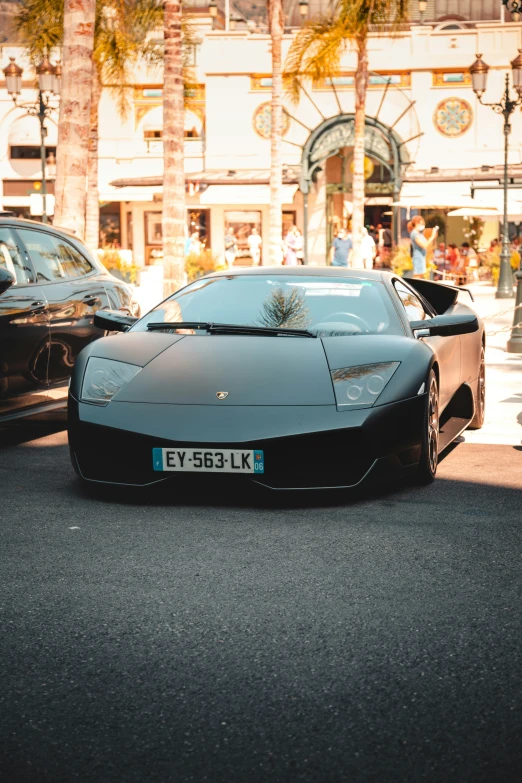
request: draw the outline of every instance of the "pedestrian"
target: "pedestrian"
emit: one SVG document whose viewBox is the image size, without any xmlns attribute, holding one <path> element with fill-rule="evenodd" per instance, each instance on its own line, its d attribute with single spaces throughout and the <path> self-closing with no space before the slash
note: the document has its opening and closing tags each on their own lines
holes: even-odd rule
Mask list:
<svg viewBox="0 0 522 783">
<path fill-rule="evenodd" d="M 293 225 L 289 230 L 285 238 L 285 246 L 284 265 L 289 265 L 293 266 L 298 265 L 297 250 L 298 245 L 296 233 L 296 226 Z"/>
<path fill-rule="evenodd" d="M 249 249 L 252 260 L 252 265 L 257 267 L 260 263 L 261 257 L 261 251 L 262 239 L 256 227 L 252 227 L 251 232 L 247 239 Z"/>
<path fill-rule="evenodd" d="M 230 269 L 234 264 L 237 253 L 238 247 L 236 238 L 232 226 L 228 226 L 224 239 L 225 253 L 224 252 L 226 263 Z"/>
<path fill-rule="evenodd" d="M 202 253 L 203 245 L 200 239 L 199 232 L 196 231 L 191 234 L 190 238 L 189 253 L 198 256 Z"/>
<path fill-rule="evenodd" d="M 298 264 L 302 265 L 304 262 L 304 238 L 299 228 L 295 227 L 296 245 L 296 251 L 295 249 Z"/>
<path fill-rule="evenodd" d="M 337 235 L 334 239 L 330 251 L 330 262 L 332 266 L 337 266 L 348 267 L 348 262 L 349 254 L 353 247 L 353 242 L 351 236 L 347 235 L 346 230 L 342 227 L 338 229 Z"/>
<path fill-rule="evenodd" d="M 438 246 L 434 249 L 433 254 L 433 261 L 437 268 L 435 279 L 440 280 L 444 278 L 444 274 L 446 267 L 446 246 L 444 242 L 440 242 Z"/>
<path fill-rule="evenodd" d="M 429 239 L 426 239 L 423 233 L 426 227 L 424 218 L 416 214 L 408 224 L 408 231 L 410 232 L 412 263 L 413 261 L 413 278 L 423 278 L 427 270 L 426 259 L 428 249 L 432 246 L 438 235 L 439 226 L 435 226 Z"/>
<path fill-rule="evenodd" d="M 468 242 L 464 242 L 461 247 L 460 254 L 463 259 L 465 268 L 466 276 L 469 280 L 476 281 L 478 280 L 478 257 L 476 251 L 472 248 Z"/>
<path fill-rule="evenodd" d="M 376 255 L 376 244 L 373 238 L 366 228 L 363 226 L 363 234 L 361 242 L 361 257 L 365 269 L 373 269 L 374 260 Z"/>
</svg>

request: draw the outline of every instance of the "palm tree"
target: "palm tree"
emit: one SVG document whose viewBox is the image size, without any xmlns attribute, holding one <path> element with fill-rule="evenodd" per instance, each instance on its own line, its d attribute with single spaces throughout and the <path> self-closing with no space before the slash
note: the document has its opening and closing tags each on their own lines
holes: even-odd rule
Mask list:
<svg viewBox="0 0 522 783">
<path fill-rule="evenodd" d="M 99 242 L 98 140 L 99 104 L 104 85 L 117 94 L 120 114 L 124 119 L 129 107 L 128 94 L 132 84 L 132 69 L 141 55 L 158 61 L 159 53 L 155 44 L 148 39 L 148 33 L 161 26 L 163 11 L 154 0 L 99 0 L 96 4 L 91 92 L 90 119 L 88 136 L 87 189 L 85 205 L 85 241 L 92 250 L 97 249 Z M 17 19 L 18 32 L 34 65 L 45 55 L 63 44 L 64 26 L 64 0 L 23 0 Z"/>
<path fill-rule="evenodd" d="M 185 226 L 184 130 L 184 87 L 183 72 L 184 58 L 182 44 L 182 10 L 180 0 L 164 0 L 164 73 L 163 96 L 163 152 L 164 158 L 162 226 L 163 244 L 164 291 L 165 296 L 178 290 L 185 282 L 185 265 L 184 250 Z"/>
<path fill-rule="evenodd" d="M 63 57 L 57 152 L 57 172 L 55 184 L 55 220 L 57 224 L 73 231 L 83 239 L 85 227 L 86 183 L 88 159 L 90 109 L 96 0 L 85 0 L 81 3 L 65 0 L 63 20 Z"/>
<path fill-rule="evenodd" d="M 355 262 L 360 262 L 360 246 L 364 221 L 365 182 L 364 171 L 364 145 L 367 89 L 368 85 L 368 52 L 367 45 L 370 29 L 382 30 L 385 25 L 391 33 L 407 18 L 410 7 L 410 0 L 336 0 L 331 12 L 318 20 L 310 22 L 298 32 L 291 46 L 286 63 L 285 72 L 294 100 L 298 100 L 301 88 L 301 79 L 320 80 L 330 78 L 339 73 L 341 58 L 350 45 L 356 48 L 357 64 L 355 75 L 355 116 L 353 166 L 353 197 L 352 231 L 354 243 L 353 253 Z"/>
<path fill-rule="evenodd" d="M 283 112 L 282 97 L 283 87 L 282 64 L 282 39 L 284 31 L 284 20 L 282 0 L 268 0 L 268 13 L 272 55 L 272 97 L 270 195 L 269 259 L 271 264 L 282 264 L 282 168 L 281 145 L 283 125 Z"/>
</svg>

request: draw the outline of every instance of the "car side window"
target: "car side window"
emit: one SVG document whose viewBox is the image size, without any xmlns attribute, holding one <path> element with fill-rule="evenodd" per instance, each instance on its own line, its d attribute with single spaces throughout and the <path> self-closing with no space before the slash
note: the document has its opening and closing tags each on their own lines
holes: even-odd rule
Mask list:
<svg viewBox="0 0 522 783">
<path fill-rule="evenodd" d="M 75 248 L 65 240 L 60 239 L 57 241 L 66 272 L 69 278 L 75 278 L 87 275 L 95 269 L 90 262 Z"/>
<path fill-rule="evenodd" d="M 395 280 L 394 282 L 394 286 L 401 301 L 404 307 L 409 321 L 425 320 L 431 317 L 429 313 L 425 309 L 421 301 L 416 295 L 416 294 L 399 281 Z"/>
<path fill-rule="evenodd" d="M 54 282 L 66 279 L 66 271 L 57 244 L 52 235 L 42 232 L 26 229 L 19 229 L 19 232 L 28 251 L 36 271 L 37 279 L 38 283 Z"/>
<path fill-rule="evenodd" d="M 85 258 L 71 245 L 66 241 L 45 232 L 36 231 L 31 229 L 20 229 L 20 233 L 31 258 L 37 274 L 37 282 L 53 282 L 76 278 L 90 273 L 94 269 L 89 261 Z"/>
<path fill-rule="evenodd" d="M 6 227 L 0 227 L 0 266 L 5 268 L 13 274 L 16 280 L 15 285 L 22 285 L 35 282 L 33 270 L 26 259 L 26 255 L 20 246 L 19 241 L 13 231 Z"/>
</svg>

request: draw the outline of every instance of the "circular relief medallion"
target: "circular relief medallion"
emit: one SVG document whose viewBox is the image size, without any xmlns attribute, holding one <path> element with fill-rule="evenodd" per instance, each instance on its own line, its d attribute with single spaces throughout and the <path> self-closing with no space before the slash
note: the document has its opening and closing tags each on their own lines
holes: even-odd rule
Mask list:
<svg viewBox="0 0 522 783">
<path fill-rule="evenodd" d="M 456 137 L 465 133 L 472 124 L 473 116 L 472 108 L 468 102 L 459 98 L 450 98 L 444 100 L 439 103 L 435 111 L 434 118 L 434 124 L 437 130 L 443 135 L 447 137 Z"/>
<path fill-rule="evenodd" d="M 259 136 L 264 139 L 269 139 L 271 134 L 272 112 L 271 102 L 265 102 L 257 107 L 253 115 L 253 125 L 254 129 Z M 283 108 L 283 135 L 286 135 L 290 124 L 290 118 Z"/>
</svg>

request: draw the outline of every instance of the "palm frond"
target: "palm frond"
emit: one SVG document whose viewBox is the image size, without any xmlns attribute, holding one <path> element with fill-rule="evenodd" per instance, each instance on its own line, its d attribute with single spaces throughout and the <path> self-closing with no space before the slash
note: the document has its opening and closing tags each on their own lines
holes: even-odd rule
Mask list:
<svg viewBox="0 0 522 783">
<path fill-rule="evenodd" d="M 63 38 L 63 19 L 64 5 L 63 0 L 22 0 L 14 23 L 21 41 L 24 45 L 32 65 L 36 66 L 43 56 L 50 53 L 54 48 L 61 46 Z"/>
<path fill-rule="evenodd" d="M 309 79 L 316 81 L 335 76 L 339 71 L 340 61 L 351 40 L 358 48 L 364 48 L 367 37 L 370 30 L 396 30 L 407 17 L 410 9 L 409 0 L 337 0 L 330 13 L 306 24 L 296 35 L 286 58 L 284 74 L 286 85 L 292 100 L 297 101 L 300 93 L 302 79 Z"/>
<path fill-rule="evenodd" d="M 349 41 L 350 36 L 345 17 L 323 16 L 320 20 L 305 25 L 295 38 L 291 46 L 286 59 L 284 73 L 285 85 L 293 100 L 297 102 L 300 92 L 302 79 L 308 79 L 316 81 L 335 75 L 338 71 L 341 58 Z"/>
</svg>

